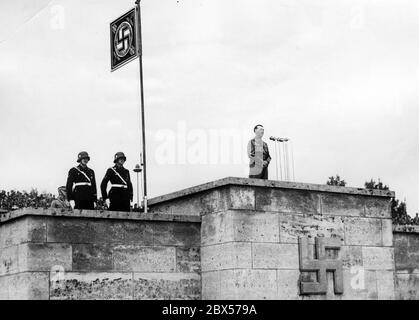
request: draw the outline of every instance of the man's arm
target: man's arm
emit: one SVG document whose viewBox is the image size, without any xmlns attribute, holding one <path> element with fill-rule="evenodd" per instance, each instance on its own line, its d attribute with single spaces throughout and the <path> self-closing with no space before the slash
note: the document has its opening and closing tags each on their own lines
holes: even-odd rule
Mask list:
<svg viewBox="0 0 419 320">
<path fill-rule="evenodd" d="M 97 188 L 96 184 L 95 175 L 94 171 L 92 169 L 92 182 L 91 180 L 93 191 L 93 197 L 94 197 L 93 201 L 97 203 Z"/>
<path fill-rule="evenodd" d="M 104 201 L 108 198 L 107 190 L 107 185 L 110 179 L 110 174 L 109 169 L 108 169 L 102 181 L 100 186 L 102 197 Z"/>
<path fill-rule="evenodd" d="M 73 188 L 74 175 L 73 174 L 73 169 L 70 169 L 68 173 L 68 176 L 66 186 L 67 197 L 68 201 L 73 200 L 74 200 L 73 192 L 72 188 Z"/>
<path fill-rule="evenodd" d="M 130 177 L 130 173 L 127 169 L 128 177 L 127 183 L 128 185 L 128 189 L 130 196 L 130 200 L 133 201 L 133 188 L 132 183 Z"/>
</svg>

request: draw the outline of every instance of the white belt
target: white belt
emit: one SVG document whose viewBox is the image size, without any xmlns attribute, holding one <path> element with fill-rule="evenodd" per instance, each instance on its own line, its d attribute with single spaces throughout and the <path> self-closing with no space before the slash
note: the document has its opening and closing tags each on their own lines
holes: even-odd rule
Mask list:
<svg viewBox="0 0 419 320">
<path fill-rule="evenodd" d="M 124 188 L 128 188 L 127 185 L 121 184 L 112 184 L 112 187 Z"/>
<path fill-rule="evenodd" d="M 77 183 L 74 183 L 73 187 L 73 191 L 77 186 L 88 185 L 86 186 L 91 186 L 91 183 L 89 182 L 81 182 Z"/>
</svg>

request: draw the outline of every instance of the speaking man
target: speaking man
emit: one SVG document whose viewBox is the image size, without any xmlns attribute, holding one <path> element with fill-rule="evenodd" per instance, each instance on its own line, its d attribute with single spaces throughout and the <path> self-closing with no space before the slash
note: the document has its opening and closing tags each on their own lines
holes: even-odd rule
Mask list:
<svg viewBox="0 0 419 320">
<path fill-rule="evenodd" d="M 249 178 L 268 179 L 268 167 L 271 160 L 267 143 L 262 140 L 264 133 L 264 129 L 262 125 L 258 124 L 254 128 L 255 137 L 249 141 L 247 149 L 249 160 L 250 158 L 249 167 Z"/>
</svg>

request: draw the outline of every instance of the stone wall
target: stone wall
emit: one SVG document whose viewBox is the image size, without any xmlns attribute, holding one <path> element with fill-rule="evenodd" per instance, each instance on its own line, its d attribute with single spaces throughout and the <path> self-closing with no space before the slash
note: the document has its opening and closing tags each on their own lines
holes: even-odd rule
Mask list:
<svg viewBox="0 0 419 320">
<path fill-rule="evenodd" d="M 401 300 L 410 299 L 419 300 L 419 226 L 394 226 L 394 237 L 396 278 L 395 285 L 396 298 Z"/>
<path fill-rule="evenodd" d="M 201 238 L 202 293 L 203 299 L 394 299 L 394 254 L 390 208 L 390 199 L 394 192 L 298 183 L 235 178 L 227 178 L 160 197 L 151 201 L 153 209 L 173 214 L 181 212 L 190 215 L 202 215 Z M 342 262 L 343 272 L 343 294 L 334 294 L 332 273 L 327 273 L 327 294 L 317 294 L 301 295 L 300 285 L 301 281 L 315 282 L 314 272 L 300 272 L 298 237 L 307 237 L 309 245 L 308 249 L 313 257 L 315 237 L 336 238 L 341 247 L 338 251 L 332 253 L 334 259 Z"/>
<path fill-rule="evenodd" d="M 158 197 L 149 200 L 150 214 L 90 211 L 69 211 L 24 209 L 0 215 L 0 299 L 298 299 L 418 299 L 418 230 L 394 229 L 394 241 L 389 199 L 395 194 L 387 190 L 371 190 L 300 183 L 238 178 L 226 178 Z"/>
<path fill-rule="evenodd" d="M 2 216 L 0 230 L 0 299 L 201 299 L 200 260 L 200 219 L 193 217 L 178 216 L 143 215 L 113 212 L 79 211 L 64 211 L 33 209 L 24 209 Z"/>
</svg>

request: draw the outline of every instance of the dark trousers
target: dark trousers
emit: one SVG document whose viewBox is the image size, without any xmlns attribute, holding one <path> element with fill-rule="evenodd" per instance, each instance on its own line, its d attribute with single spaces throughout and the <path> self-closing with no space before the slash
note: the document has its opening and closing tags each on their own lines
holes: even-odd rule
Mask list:
<svg viewBox="0 0 419 320">
<path fill-rule="evenodd" d="M 110 192 L 109 193 L 110 205 L 109 210 L 112 211 L 120 211 L 129 212 L 130 210 L 130 196 L 128 190 L 123 188 L 111 188 Z"/>
<path fill-rule="evenodd" d="M 249 178 L 267 179 L 268 179 L 268 167 L 263 167 L 263 168 L 260 174 L 254 175 L 249 175 Z"/>
<path fill-rule="evenodd" d="M 75 200 L 75 209 L 81 209 L 90 210 L 94 210 L 94 201 L 88 200 Z"/>
</svg>

